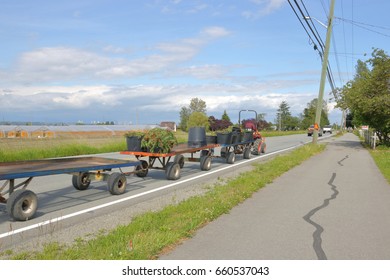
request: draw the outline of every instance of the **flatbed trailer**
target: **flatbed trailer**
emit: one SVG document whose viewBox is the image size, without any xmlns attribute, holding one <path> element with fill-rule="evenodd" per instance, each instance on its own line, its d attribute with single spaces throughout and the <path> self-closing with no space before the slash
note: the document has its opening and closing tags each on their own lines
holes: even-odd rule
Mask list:
<svg viewBox="0 0 390 280">
<path fill-rule="evenodd" d="M 212 158 L 224 158 L 228 164 L 233 164 L 235 161 L 235 154 L 243 154 L 244 159 L 249 159 L 254 146 L 255 140 L 228 144 L 208 144 L 204 146 L 196 147 L 189 147 L 188 144 L 181 144 L 176 146 L 168 153 L 157 153 L 134 151 L 121 151 L 120 154 L 133 155 L 141 162 L 136 168 L 135 173 L 138 177 L 146 177 L 149 169 L 155 169 L 164 170 L 167 180 L 176 180 L 180 178 L 180 172 L 184 165 L 185 160 L 195 162 L 200 162 L 200 169 L 203 171 L 207 171 L 211 169 L 211 162 Z M 214 148 L 221 148 L 221 155 L 219 156 L 215 155 Z M 197 157 L 193 156 L 199 151 L 201 156 Z M 183 154 L 190 154 L 190 157 L 185 158 Z M 156 166 L 158 162 L 162 166 Z"/>
<path fill-rule="evenodd" d="M 112 169 L 125 167 L 138 166 L 141 162 L 124 160 L 95 157 L 76 157 L 74 158 L 64 158 L 23 161 L 4 163 L 0 163 L 0 181 L 5 181 L 0 188 L 0 203 L 6 204 L 7 211 L 13 219 L 21 221 L 27 220 L 34 216 L 38 207 L 38 200 L 36 194 L 32 191 L 26 189 L 34 177 L 45 176 L 60 174 L 72 174 L 72 185 L 78 190 L 86 190 L 89 186 L 92 180 L 99 181 L 107 181 L 109 192 L 114 195 L 119 195 L 124 193 L 126 189 L 126 175 L 132 174 L 132 172 L 125 173 L 119 172 L 109 173 Z M 18 184 L 16 184 L 16 179 L 26 179 Z M 8 200 L 4 197 L 8 194 Z"/>
<path fill-rule="evenodd" d="M 120 154 L 133 155 L 141 162 L 136 168 L 135 173 L 138 177 L 146 177 L 149 169 L 154 169 L 165 170 L 165 175 L 168 180 L 176 180 L 180 178 L 180 169 L 184 167 L 185 160 L 192 161 L 200 161 L 200 169 L 206 171 L 211 169 L 211 160 L 215 148 L 221 146 L 218 144 L 210 144 L 199 147 L 190 147 L 186 144 L 181 144 L 176 146 L 168 153 L 158 153 L 134 151 L 121 151 Z M 200 158 L 193 157 L 196 152 L 201 152 Z M 185 158 L 183 154 L 191 154 L 190 158 Z M 162 166 L 156 166 L 158 162 Z M 172 157 L 174 161 L 171 161 Z M 147 159 L 140 159 L 145 158 Z"/>
</svg>

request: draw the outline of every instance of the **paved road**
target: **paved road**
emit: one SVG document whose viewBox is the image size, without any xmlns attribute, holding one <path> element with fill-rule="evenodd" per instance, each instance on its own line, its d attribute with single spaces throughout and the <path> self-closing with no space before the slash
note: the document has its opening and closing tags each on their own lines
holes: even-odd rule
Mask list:
<svg viewBox="0 0 390 280">
<path fill-rule="evenodd" d="M 161 209 L 164 205 L 175 203 L 191 196 L 203 193 L 207 190 L 206 184 L 210 184 L 215 180 L 229 176 L 233 176 L 241 172 L 250 169 L 253 162 L 266 158 L 273 153 L 285 149 L 295 147 L 311 140 L 311 138 L 303 134 L 280 137 L 267 138 L 267 154 L 244 161 L 241 156 L 237 156 L 236 161 L 232 166 L 221 159 L 213 159 L 211 170 L 206 172 L 199 170 L 199 163 L 186 162 L 181 174 L 181 179 L 177 181 L 167 181 L 163 172 L 158 170 L 151 170 L 146 178 L 140 178 L 133 176 L 127 178 L 127 190 L 125 194 L 118 196 L 110 195 L 105 182 L 93 182 L 87 191 L 77 191 L 71 184 L 71 177 L 67 174 L 34 178 L 28 188 L 37 193 L 39 206 L 37 213 L 33 219 L 23 222 L 14 222 L 5 211 L 5 205 L 0 205 L 0 250 L 32 244 L 36 246 L 49 241 L 69 242 L 81 236 L 91 236 L 91 232 L 98 232 L 102 229 L 109 230 L 121 224 L 129 223 L 132 217 L 142 212 Z M 129 156 L 115 153 L 96 155 L 102 157 L 129 159 Z"/>
<path fill-rule="evenodd" d="M 284 260 L 329 259 L 337 260 L 376 259 L 390 259 L 390 186 L 379 171 L 370 155 L 360 144 L 358 138 L 352 134 L 347 134 L 340 138 L 332 138 L 325 152 L 310 159 L 282 176 L 227 214 L 199 230 L 193 238 L 184 242 L 173 251 L 161 257 L 163 259 L 278 259 Z"/>
</svg>

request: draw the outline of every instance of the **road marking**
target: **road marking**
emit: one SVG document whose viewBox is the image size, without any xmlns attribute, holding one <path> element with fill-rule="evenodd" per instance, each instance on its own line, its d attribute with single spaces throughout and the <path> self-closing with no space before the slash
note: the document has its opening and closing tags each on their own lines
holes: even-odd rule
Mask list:
<svg viewBox="0 0 390 280">
<path fill-rule="evenodd" d="M 290 150 L 291 150 L 309 143 L 312 141 L 308 141 L 306 142 L 302 142 L 298 144 L 291 147 L 269 153 L 263 155 L 259 157 L 255 157 L 251 159 L 244 160 L 224 167 L 201 174 L 197 176 L 182 180 L 151 190 L 134 195 L 110 202 L 86 209 L 66 215 L 48 220 L 42 222 L 18 229 L 12 230 L 6 233 L 0 234 L 0 239 L 4 238 L 20 233 L 54 223 L 80 215 L 97 210 L 117 204 L 160 191 L 171 188 L 180 184 L 188 182 L 226 170 L 240 165 L 267 157 Z"/>
</svg>

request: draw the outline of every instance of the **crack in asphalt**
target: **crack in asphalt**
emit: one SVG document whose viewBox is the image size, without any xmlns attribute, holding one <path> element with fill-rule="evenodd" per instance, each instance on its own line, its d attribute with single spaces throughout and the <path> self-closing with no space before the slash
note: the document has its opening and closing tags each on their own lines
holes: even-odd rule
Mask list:
<svg viewBox="0 0 390 280">
<path fill-rule="evenodd" d="M 338 160 L 338 164 L 341 166 L 345 166 L 342 164 L 343 161 L 349 158 L 349 157 L 347 154 L 346 157 L 345 157 L 339 161 Z"/>
<path fill-rule="evenodd" d="M 327 260 L 327 257 L 322 247 L 322 236 L 321 236 L 324 230 L 324 228 L 320 225 L 314 222 L 311 218 L 319 211 L 325 208 L 329 205 L 330 201 L 336 199 L 336 198 L 339 193 L 336 186 L 333 184 L 336 177 L 336 173 L 333 173 L 331 178 L 328 183 L 331 187 L 331 191 L 332 189 L 333 193 L 330 198 L 325 199 L 322 205 L 319 206 L 313 209 L 304 216 L 303 219 L 308 223 L 314 226 L 315 230 L 312 236 L 313 236 L 313 248 L 319 260 Z"/>
</svg>

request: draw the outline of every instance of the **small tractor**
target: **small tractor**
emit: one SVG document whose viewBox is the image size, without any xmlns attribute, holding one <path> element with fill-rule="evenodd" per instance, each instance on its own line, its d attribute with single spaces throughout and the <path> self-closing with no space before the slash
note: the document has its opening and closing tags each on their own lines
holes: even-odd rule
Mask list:
<svg viewBox="0 0 390 280">
<path fill-rule="evenodd" d="M 266 146 L 265 139 L 261 134 L 258 129 L 257 112 L 253 110 L 241 110 L 239 113 L 239 123 L 240 127 L 234 127 L 233 130 L 240 133 L 244 131 L 252 131 L 253 133 L 253 139 L 254 141 L 252 146 L 251 147 L 251 153 L 254 155 L 260 155 L 261 153 L 265 153 L 266 149 Z M 249 111 L 254 113 L 256 118 L 247 120 L 242 124 L 241 121 L 241 112 L 245 112 L 243 111 Z M 236 147 L 236 152 L 239 152 L 240 148 L 241 147 Z"/>
</svg>

